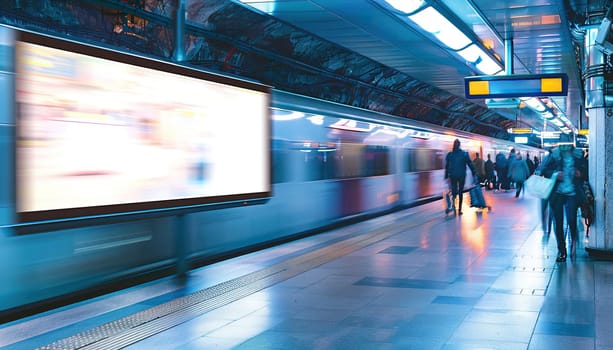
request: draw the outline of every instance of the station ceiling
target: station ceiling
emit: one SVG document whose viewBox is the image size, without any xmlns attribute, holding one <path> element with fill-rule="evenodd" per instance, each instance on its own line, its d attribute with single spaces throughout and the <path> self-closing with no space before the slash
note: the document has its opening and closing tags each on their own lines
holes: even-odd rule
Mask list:
<svg viewBox="0 0 613 350">
<path fill-rule="evenodd" d="M 176 1 L 68 0 L 27 2 L 16 0 L 0 1 L 0 22 L 104 46 L 168 60 L 179 60 L 186 65 L 258 81 L 278 89 L 488 136 L 508 139 L 507 128 L 528 127 L 543 130 L 543 118 L 529 109 L 491 109 L 481 100 L 466 99 L 464 93 L 464 77 L 483 74 L 459 60 L 445 48 L 386 8 L 383 0 L 185 0 L 186 15 L 184 51 L 177 55 L 175 32 Z M 605 0 L 428 0 L 462 27 L 489 31 L 492 35 L 488 42 L 492 55 L 505 65 L 505 42 L 512 42 L 513 74 L 566 73 L 570 79 L 568 96 L 554 99 L 576 128 L 587 127 L 588 120 L 582 111 L 584 100 L 582 77 L 583 43 L 586 25 L 599 25 L 610 3 Z"/>
</svg>

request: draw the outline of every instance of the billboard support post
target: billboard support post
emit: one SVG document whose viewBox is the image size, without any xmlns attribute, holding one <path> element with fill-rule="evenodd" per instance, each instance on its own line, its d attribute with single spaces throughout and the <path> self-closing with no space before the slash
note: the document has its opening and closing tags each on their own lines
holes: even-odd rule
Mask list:
<svg viewBox="0 0 613 350">
<path fill-rule="evenodd" d="M 177 265 L 176 273 L 177 277 L 182 278 L 186 277 L 187 267 L 187 239 L 188 235 L 187 230 L 187 219 L 185 214 L 179 214 L 174 217 L 175 227 L 175 248 L 177 261 L 176 265 Z"/>
</svg>

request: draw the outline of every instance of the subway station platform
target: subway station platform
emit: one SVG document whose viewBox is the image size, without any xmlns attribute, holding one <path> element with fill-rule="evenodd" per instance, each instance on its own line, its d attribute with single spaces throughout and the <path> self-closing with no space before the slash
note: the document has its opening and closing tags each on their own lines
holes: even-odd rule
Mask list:
<svg viewBox="0 0 613 350">
<path fill-rule="evenodd" d="M 441 200 L 190 271 L 186 280 L 169 277 L 0 326 L 0 348 L 5 349 L 431 349 L 586 349 L 613 350 L 613 262 L 592 260 L 584 250 L 584 232 L 580 232 L 581 242 L 575 258 L 557 264 L 555 235 L 543 233 L 540 221 L 540 200 L 504 192 L 485 192 L 491 210 L 479 210 L 465 206 L 463 216 L 444 215 Z"/>
</svg>

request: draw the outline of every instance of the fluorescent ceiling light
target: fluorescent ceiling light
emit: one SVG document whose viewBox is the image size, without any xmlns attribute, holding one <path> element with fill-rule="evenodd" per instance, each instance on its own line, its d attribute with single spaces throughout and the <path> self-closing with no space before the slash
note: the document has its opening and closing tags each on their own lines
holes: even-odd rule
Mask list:
<svg viewBox="0 0 613 350">
<path fill-rule="evenodd" d="M 546 106 L 543 104 L 541 100 L 535 97 L 530 98 L 522 99 L 522 101 L 532 109 L 540 113 L 544 112 L 546 110 Z"/>
<path fill-rule="evenodd" d="M 492 75 L 502 70 L 502 67 L 495 61 L 489 56 L 485 54 L 484 53 L 481 57 L 480 55 L 481 61 L 476 64 L 476 68 L 482 72 L 483 73 L 488 75 Z"/>
<path fill-rule="evenodd" d="M 475 64 L 477 69 L 483 74 L 492 75 L 502 71 L 502 67 L 481 49 L 477 45 L 473 44 L 465 49 L 455 52 L 469 62 Z"/>
<path fill-rule="evenodd" d="M 424 1 L 422 0 L 386 0 L 386 2 L 397 10 L 406 13 L 411 13 L 420 8 L 420 7 L 424 5 Z"/>
<path fill-rule="evenodd" d="M 556 118 L 550 121 L 552 122 L 552 123 L 559 127 L 563 127 L 566 125 L 563 122 Z"/>
<path fill-rule="evenodd" d="M 269 1 L 265 0 L 237 0 L 239 1 L 261 11 L 269 14 L 273 14 L 275 12 L 276 4 L 274 0 Z"/>
<path fill-rule="evenodd" d="M 467 61 L 472 63 L 476 62 L 483 53 L 483 52 L 477 45 L 473 44 L 462 50 L 457 52 L 459 55 Z"/>
<path fill-rule="evenodd" d="M 432 6 L 426 6 L 425 0 L 385 0 L 388 4 L 396 9 L 405 13 L 410 14 L 406 17 L 423 30 L 431 34 L 440 42 L 471 64 L 484 75 L 492 75 L 503 71 L 503 67 L 495 60 L 490 57 L 482 48 L 472 42 L 470 38 L 450 21 Z"/>
<path fill-rule="evenodd" d="M 550 111 L 546 111 L 548 112 L 542 113 L 542 117 L 549 120 L 555 117 Z"/>
<path fill-rule="evenodd" d="M 561 41 L 561 38 L 557 37 L 556 38 L 540 39 L 537 40 L 539 45 L 540 45 L 548 43 L 557 43 Z"/>
<path fill-rule="evenodd" d="M 408 17 L 410 19 L 426 31 L 432 34 L 440 41 L 451 49 L 456 50 L 463 48 L 472 43 L 469 38 L 446 18 L 435 9 L 432 7 L 428 7 L 423 10 L 418 12 L 415 14 Z"/>
</svg>

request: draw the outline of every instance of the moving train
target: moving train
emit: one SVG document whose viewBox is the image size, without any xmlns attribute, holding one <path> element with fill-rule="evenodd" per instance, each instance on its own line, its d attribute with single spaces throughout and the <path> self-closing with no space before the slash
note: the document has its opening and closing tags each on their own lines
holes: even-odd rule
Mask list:
<svg viewBox="0 0 613 350">
<path fill-rule="evenodd" d="M 498 152 L 507 153 L 513 146 L 523 154 L 528 151 L 533 156 L 542 157 L 542 150 L 395 117 L 279 91 L 273 91 L 271 105 L 272 131 L 272 197 L 263 204 L 187 214 L 188 264 L 193 267 L 299 237 L 364 217 L 369 217 L 440 198 L 447 185 L 444 179 L 444 159 L 456 137 L 473 158 L 478 151 L 486 159 L 489 154 L 493 160 Z M 176 251 L 175 223 L 169 216 L 143 220 L 22 235 L 16 235 L 5 232 L 0 238 L 1 271 L 3 280 L 0 296 L 1 312 L 8 318 L 59 304 L 64 300 L 107 290 L 109 286 L 172 272 L 177 262 Z M 469 175 L 467 187 L 471 185 Z"/>
<path fill-rule="evenodd" d="M 127 70 L 152 63 L 144 59 L 32 34 L 22 35 L 23 41 L 13 47 L 13 30 L 0 31 L 0 49 L 7 53 L 0 62 L 0 114 L 3 146 L 0 155 L 0 259 L 0 320 L 6 321 L 97 294 L 295 239 L 343 224 L 440 199 L 447 186 L 444 177 L 445 156 L 457 138 L 473 158 L 477 152 L 485 159 L 515 148 L 524 155 L 542 157 L 543 150 L 272 89 L 270 94 L 259 95 L 241 90 L 240 95 L 260 106 L 260 124 L 254 123 L 251 112 L 237 102 L 229 106 L 223 98 L 237 92 L 219 84 L 209 90 L 210 98 L 202 98 L 202 82 L 188 77 L 177 78 L 153 68 L 161 66 L 182 74 L 187 68 L 156 62 L 152 67 L 153 78 Z M 226 191 L 261 188 L 266 197 L 247 205 L 210 207 L 215 210 L 190 210 L 177 215 L 145 215 L 73 225 L 45 226 L 45 216 L 36 232 L 18 231 L 14 214 L 52 215 L 74 213 L 61 208 L 82 208 L 82 215 L 118 206 L 100 205 L 96 202 L 120 201 L 112 190 L 126 196 L 128 202 L 137 194 L 154 203 L 176 203 L 158 198 L 178 193 L 219 190 L 206 181 L 208 145 L 200 140 L 210 138 L 222 145 L 213 159 L 242 175 L 217 171 Z M 263 154 L 271 169 L 250 174 L 250 168 L 222 157 L 246 159 L 242 154 Z M 74 64 L 107 64 L 110 59 L 125 63 L 118 68 L 76 69 Z M 269 125 L 271 134 L 264 133 L 259 148 L 249 141 Z M 13 51 L 24 53 L 24 61 L 8 59 Z M 213 112 L 231 118 L 207 118 Z M 99 54 L 97 60 L 76 53 Z M 123 74 L 108 76 L 112 69 L 120 69 Z M 191 110 L 198 98 L 206 102 Z M 215 126 L 225 134 L 210 134 Z M 161 89 L 160 80 L 174 93 Z M 99 188 L 92 188 L 93 181 L 102 181 Z M 250 187 L 233 179 L 245 179 Z M 221 103 L 213 107 L 216 96 Z M 105 96 L 109 103 L 99 102 Z M 141 95 L 131 96 L 136 89 Z"/>
</svg>

